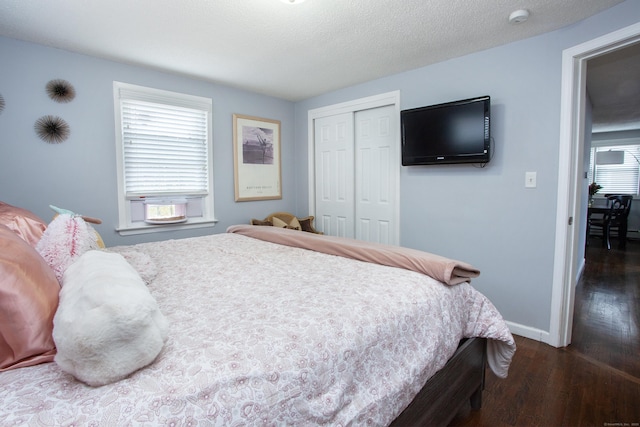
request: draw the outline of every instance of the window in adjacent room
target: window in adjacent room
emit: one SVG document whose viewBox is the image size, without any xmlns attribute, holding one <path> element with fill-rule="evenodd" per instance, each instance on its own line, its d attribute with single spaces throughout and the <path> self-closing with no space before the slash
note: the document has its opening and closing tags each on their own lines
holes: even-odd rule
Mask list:
<svg viewBox="0 0 640 427">
<path fill-rule="evenodd" d="M 590 168 L 588 174 L 589 183 L 594 182 L 602 186 L 598 193 L 600 195 L 612 193 L 637 195 L 639 194 L 640 162 L 640 144 L 632 144 L 628 145 L 607 145 L 592 147 L 590 155 Z M 617 164 L 596 164 L 596 153 L 604 151 L 624 151 L 623 163 Z"/>
<path fill-rule="evenodd" d="M 210 226 L 214 221 L 212 183 L 212 99 L 121 83 L 114 81 L 114 100 L 118 175 L 119 233 L 124 234 L 133 234 L 192 227 Z"/>
</svg>

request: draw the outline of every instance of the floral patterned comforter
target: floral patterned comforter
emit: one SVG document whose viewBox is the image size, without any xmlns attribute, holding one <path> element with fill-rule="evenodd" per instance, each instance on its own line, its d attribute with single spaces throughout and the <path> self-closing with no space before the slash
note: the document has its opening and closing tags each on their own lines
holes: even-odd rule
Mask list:
<svg viewBox="0 0 640 427">
<path fill-rule="evenodd" d="M 177 426 L 213 425 L 226 426 L 387 425 L 404 409 L 429 378 L 445 364 L 463 337 L 482 336 L 493 339 L 510 355 L 515 347 L 512 337 L 496 308 L 467 282 L 450 287 L 419 273 L 271 243 L 236 234 L 225 234 L 112 248 L 125 256 L 144 278 L 170 324 L 169 340 L 155 362 L 121 381 L 94 389 L 80 382 L 50 363 L 0 373 L 0 425 Z"/>
</svg>

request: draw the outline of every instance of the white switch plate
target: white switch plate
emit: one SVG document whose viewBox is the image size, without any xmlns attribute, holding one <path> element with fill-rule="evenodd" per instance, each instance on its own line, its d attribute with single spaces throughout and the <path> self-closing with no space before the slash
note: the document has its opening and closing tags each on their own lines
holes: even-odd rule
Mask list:
<svg viewBox="0 0 640 427">
<path fill-rule="evenodd" d="M 536 188 L 537 184 L 537 173 L 535 172 L 525 172 L 525 187 L 528 188 Z"/>
</svg>

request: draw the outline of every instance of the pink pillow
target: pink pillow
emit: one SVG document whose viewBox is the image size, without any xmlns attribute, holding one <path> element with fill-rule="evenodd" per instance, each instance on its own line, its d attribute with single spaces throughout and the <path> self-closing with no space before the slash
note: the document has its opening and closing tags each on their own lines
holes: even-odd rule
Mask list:
<svg viewBox="0 0 640 427">
<path fill-rule="evenodd" d="M 13 206 L 0 201 L 0 224 L 4 225 L 14 232 L 34 248 L 42 236 L 46 228 L 46 223 L 41 220 L 38 216 L 25 209 Z"/>
<path fill-rule="evenodd" d="M 0 224 L 0 371 L 1 371 L 53 361 L 56 351 L 52 336 L 53 320 L 58 304 L 59 284 L 53 271 L 35 250 L 6 226 Z"/>
</svg>

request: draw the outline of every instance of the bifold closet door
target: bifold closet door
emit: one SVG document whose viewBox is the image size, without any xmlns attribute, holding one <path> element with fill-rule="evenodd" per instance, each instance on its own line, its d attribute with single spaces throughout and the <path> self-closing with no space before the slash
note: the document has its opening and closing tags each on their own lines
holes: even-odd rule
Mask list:
<svg viewBox="0 0 640 427">
<path fill-rule="evenodd" d="M 400 161 L 395 154 L 398 150 L 392 145 L 397 142 L 396 130 L 392 116 L 395 110 L 392 105 L 355 112 L 355 235 L 357 239 L 388 244 L 398 244 L 399 239 L 395 236 L 396 186 L 397 175 L 396 171 Z"/>
<path fill-rule="evenodd" d="M 315 173 L 316 225 L 318 229 L 328 235 L 355 238 L 354 214 L 355 210 L 354 185 L 354 138 L 353 113 L 345 113 L 316 119 L 314 127 L 315 143 Z"/>
<path fill-rule="evenodd" d="M 399 162 L 398 148 L 393 145 L 398 143 L 396 120 L 392 118 L 396 111 L 392 105 L 317 118 L 314 122 L 315 187 L 316 228 L 328 235 L 355 238 L 361 240 L 398 245 L 397 224 L 397 186 Z"/>
</svg>

